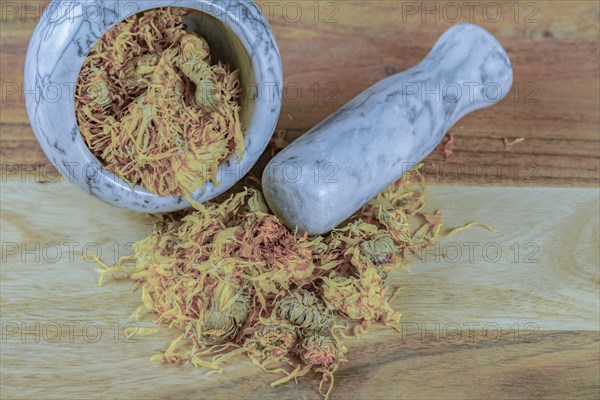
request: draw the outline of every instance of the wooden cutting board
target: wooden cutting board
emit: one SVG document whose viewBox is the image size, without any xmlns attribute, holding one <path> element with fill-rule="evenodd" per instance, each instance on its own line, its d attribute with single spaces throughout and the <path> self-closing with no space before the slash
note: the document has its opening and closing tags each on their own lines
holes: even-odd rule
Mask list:
<svg viewBox="0 0 600 400">
<path fill-rule="evenodd" d="M 359 340 L 349 340 L 348 362 L 337 373 L 333 399 L 534 398 L 599 398 L 600 369 L 599 178 L 600 142 L 598 22 L 600 7 L 596 1 L 500 2 L 502 17 L 495 23 L 489 1 L 475 6 L 472 21 L 491 30 L 508 49 L 520 90 L 497 106 L 468 116 L 454 128 L 456 147 L 449 161 L 436 153 L 426 159 L 429 209 L 441 209 L 447 226 L 454 227 L 473 221 L 484 222 L 503 232 L 502 236 L 476 227 L 441 241 L 439 246 L 415 259 L 411 268 L 393 274 L 393 286 L 402 288 L 393 305 L 403 313 L 401 333 L 378 327 Z M 1 195 L 0 344 L 1 398 L 253 398 L 319 398 L 317 375 L 273 389 L 268 385 L 276 376 L 265 375 L 242 356 L 230 361 L 221 375 L 190 367 L 170 367 L 148 359 L 167 346 L 176 333 L 164 329 L 154 336 L 125 338 L 122 331 L 132 311 L 140 305 L 140 293 L 130 293 L 128 283 L 111 281 L 99 288 L 94 264 L 79 259 L 83 251 L 99 253 L 108 263 L 127 253 L 131 243 L 144 237 L 157 217 L 119 210 L 100 202 L 55 176 L 30 130 L 19 88 L 27 42 L 36 21 L 21 10 L 42 10 L 45 3 L 19 2 L 16 15 L 3 2 L 0 25 L 2 100 L 0 148 L 2 166 Z M 288 90 L 279 127 L 295 138 L 377 80 L 416 64 L 450 24 L 450 3 L 439 2 L 439 23 L 433 14 L 423 14 L 419 2 L 367 1 L 321 2 L 264 2 L 259 3 L 267 10 L 283 55 Z M 523 137 L 527 140 L 506 150 L 502 138 Z M 303 94 L 295 100 L 294 88 L 301 88 Z M 469 20 L 465 6 L 462 21 Z"/>
</svg>

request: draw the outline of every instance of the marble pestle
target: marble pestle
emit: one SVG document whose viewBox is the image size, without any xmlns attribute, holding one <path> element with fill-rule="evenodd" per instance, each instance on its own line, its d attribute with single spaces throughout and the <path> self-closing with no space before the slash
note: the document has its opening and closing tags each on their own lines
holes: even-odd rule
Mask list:
<svg viewBox="0 0 600 400">
<path fill-rule="evenodd" d="M 339 110 L 285 148 L 270 161 L 263 174 L 262 180 L 264 195 L 273 212 L 291 229 L 316 234 L 326 233 L 342 222 L 427 156 L 438 144 L 452 125 L 469 112 L 493 105 L 501 100 L 511 89 L 513 74 L 508 56 L 498 41 L 486 30 L 471 24 L 459 24 L 446 31 L 423 61 L 411 69 L 380 81 L 353 99 Z"/>
</svg>

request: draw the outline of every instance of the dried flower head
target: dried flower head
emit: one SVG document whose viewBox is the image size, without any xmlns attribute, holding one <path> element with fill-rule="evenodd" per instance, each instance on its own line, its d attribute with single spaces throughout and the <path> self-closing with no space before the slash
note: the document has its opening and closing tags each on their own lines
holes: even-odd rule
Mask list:
<svg viewBox="0 0 600 400">
<path fill-rule="evenodd" d="M 340 341 L 331 336 L 313 335 L 304 339 L 299 347 L 299 353 L 302 360 L 308 364 L 320 367 L 331 368 L 339 364 L 339 362 L 345 360 L 344 354 L 347 350 L 345 346 L 342 345 Z"/>
<path fill-rule="evenodd" d="M 379 265 L 388 262 L 397 249 L 393 239 L 389 235 L 379 232 L 374 235 L 372 239 L 365 241 L 360 244 L 360 248 L 361 254 L 374 264 Z"/>
<path fill-rule="evenodd" d="M 239 290 L 232 285 L 225 282 L 219 281 L 212 291 L 210 300 L 199 303 L 199 307 L 209 304 L 206 310 L 200 310 L 201 318 L 197 319 L 195 333 L 200 343 L 208 345 L 221 344 L 225 343 L 234 339 L 239 329 L 245 321 L 248 313 L 248 298 Z"/>
<path fill-rule="evenodd" d="M 350 319 L 362 322 L 367 326 L 372 322 L 379 322 L 388 325 L 397 324 L 400 316 L 389 304 L 387 293 L 388 282 L 383 279 L 388 275 L 375 266 L 371 266 L 362 271 L 359 277 L 346 277 L 336 273 L 322 278 L 322 296 L 327 305 Z"/>
<path fill-rule="evenodd" d="M 291 295 L 280 300 L 278 304 L 278 315 L 296 326 L 310 332 L 320 332 L 329 327 L 333 324 L 333 317 L 330 309 L 327 308 L 324 303 L 311 293 L 306 291 L 295 292 Z"/>
<path fill-rule="evenodd" d="M 247 339 L 246 344 L 251 350 L 254 345 L 254 351 L 259 354 L 261 358 L 271 361 L 280 359 L 292 351 L 299 337 L 299 333 L 298 328 L 292 325 L 288 321 L 272 318 L 267 320 L 263 320 L 256 324 L 254 333 Z"/>
</svg>

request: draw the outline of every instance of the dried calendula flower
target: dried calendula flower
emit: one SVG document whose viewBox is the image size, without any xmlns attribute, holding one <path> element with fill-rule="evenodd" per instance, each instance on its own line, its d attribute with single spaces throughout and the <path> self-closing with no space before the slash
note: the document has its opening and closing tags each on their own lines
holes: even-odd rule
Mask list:
<svg viewBox="0 0 600 400">
<path fill-rule="evenodd" d="M 345 361 L 344 354 L 347 350 L 345 346 L 342 345 L 340 341 L 330 336 L 314 335 L 304 339 L 298 349 L 301 359 L 308 364 L 326 368 L 331 368 L 337 365 L 342 361 Z"/>
<path fill-rule="evenodd" d="M 299 332 L 297 327 L 292 325 L 287 321 L 275 318 L 261 319 L 254 327 L 254 333 L 245 341 L 249 349 L 249 353 L 254 353 L 259 356 L 264 360 L 269 362 L 281 359 L 289 354 L 294 347 L 299 337 Z"/>
<path fill-rule="evenodd" d="M 201 313 L 202 317 L 197 320 L 195 327 L 195 334 L 201 344 L 212 345 L 225 343 L 233 339 L 237 334 L 238 330 L 245 321 L 248 313 L 248 299 L 242 292 L 238 290 L 232 285 L 225 282 L 219 281 L 212 291 L 210 299 L 203 304 L 210 303 L 207 310 Z M 201 303 L 198 307 L 202 307 Z"/>
<path fill-rule="evenodd" d="M 442 223 L 440 213 L 423 214 L 424 196 L 417 169 L 375 198 L 346 224 L 323 236 L 310 237 L 288 230 L 275 215 L 271 214 L 261 193 L 254 189 L 245 189 L 218 203 L 193 204 L 197 209 L 162 218 L 148 237 L 134 245 L 135 253 L 110 267 L 91 255 L 102 266 L 100 281 L 110 275 L 116 278 L 129 277 L 141 290 L 142 308 L 154 314 L 156 323 L 181 330 L 182 335 L 154 359 L 173 364 L 190 364 L 220 371 L 222 362 L 242 352 L 264 371 L 283 375 L 271 385 L 279 385 L 313 372 L 323 373 L 320 390 L 325 382 L 331 383 L 324 397 L 329 397 L 337 367 L 345 361 L 346 348 L 340 337 L 366 333 L 370 325 L 376 323 L 398 329 L 400 314 L 391 305 L 395 291 L 390 294 L 390 272 L 409 264 L 408 256 L 434 244 Z M 420 221 L 420 225 L 412 225 L 411 220 Z"/>
<path fill-rule="evenodd" d="M 306 364 L 317 367 L 314 371 L 322 372 L 323 376 L 319 388 L 321 391 L 323 385 L 326 381 L 331 380 L 329 388 L 325 394 L 325 398 L 328 398 L 334 383 L 334 373 L 337 369 L 341 361 L 347 361 L 344 356 L 347 349 L 336 337 L 330 336 L 314 335 L 304 339 L 298 349 L 301 360 Z"/>
<path fill-rule="evenodd" d="M 186 31 L 182 19 L 188 11 L 180 8 L 162 8 L 149 10 L 130 17 L 115 26 L 101 38 L 86 57 L 80 74 L 76 91 L 76 112 L 79 129 L 86 143 L 94 155 L 100 159 L 106 169 L 133 184 L 137 184 L 159 195 L 188 195 L 208 182 L 217 183 L 217 170 L 221 162 L 234 153 L 240 157 L 244 150 L 244 139 L 239 116 L 241 90 L 237 72 L 232 72 L 222 63 L 211 64 L 209 45 L 204 39 Z"/>
<path fill-rule="evenodd" d="M 191 35 L 185 35 L 181 40 L 177 64 L 185 76 L 189 79 L 196 85 L 196 89 L 194 99 L 194 104 L 198 107 L 203 107 L 213 109 L 218 106 L 217 91 L 214 83 L 216 79 L 215 73 L 209 64 L 210 58 L 208 45 L 204 39 Z"/>
<path fill-rule="evenodd" d="M 387 294 L 387 285 L 377 267 L 369 267 L 360 273 L 360 278 L 346 277 L 336 273 L 321 278 L 323 282 L 321 289 L 323 298 L 330 308 L 334 309 L 348 318 L 361 322 L 365 329 L 372 321 L 393 326 L 399 322 L 400 314 L 394 311 L 389 304 Z"/>
<path fill-rule="evenodd" d="M 320 332 L 330 327 L 333 323 L 333 318 L 330 309 L 327 308 L 324 303 L 311 293 L 306 291 L 293 292 L 292 295 L 284 298 L 278 302 L 278 314 L 296 326 L 307 331 L 316 332 Z"/>
<path fill-rule="evenodd" d="M 379 231 L 372 239 L 362 242 L 360 245 L 361 254 L 375 264 L 381 264 L 387 262 L 396 251 L 396 246 L 393 239 L 388 235 Z"/>
</svg>

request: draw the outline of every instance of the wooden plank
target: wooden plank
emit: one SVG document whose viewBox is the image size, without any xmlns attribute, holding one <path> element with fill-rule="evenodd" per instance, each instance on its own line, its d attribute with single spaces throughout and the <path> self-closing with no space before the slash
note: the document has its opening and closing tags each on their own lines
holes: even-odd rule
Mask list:
<svg viewBox="0 0 600 400">
<path fill-rule="evenodd" d="M 460 2 L 435 2 L 426 7 L 439 7 L 433 14 L 425 14 L 423 2 L 373 1 L 318 2 L 304 1 L 258 2 L 269 16 L 282 53 L 286 83 L 286 91 L 279 128 L 287 131 L 291 139 L 306 131 L 370 85 L 387 76 L 410 67 L 420 61 L 454 18 L 448 4 L 460 4 L 461 21 L 471 21 L 490 29 L 506 47 L 513 63 L 517 88 L 501 104 L 465 117 L 453 128 L 456 138 L 456 150 L 449 167 L 467 169 L 474 164 L 490 164 L 505 171 L 516 165 L 521 172 L 533 165 L 537 171 L 535 180 L 515 179 L 506 172 L 493 181 L 483 171 L 473 175 L 460 173 L 457 184 L 492 184 L 533 186 L 550 185 L 596 187 L 599 179 L 600 129 L 600 57 L 598 45 L 599 27 L 597 23 L 600 5 L 594 1 L 478 2 L 472 13 Z M 0 137 L 2 162 L 29 165 L 47 162 L 29 127 L 21 90 L 12 95 L 13 84 L 21 85 L 25 49 L 35 22 L 35 15 L 4 13 L 2 21 L 0 76 L 3 83 Z M 506 151 L 498 137 L 525 137 L 526 141 Z M 436 152 L 427 158 L 429 179 L 434 179 L 436 166 L 443 160 Z M 36 2 L 17 2 L 22 9 L 31 9 Z M 403 8 L 402 4 L 418 6 L 414 14 Z M 494 9 L 499 3 L 501 16 L 495 23 Z M 442 182 L 455 183 L 451 177 Z"/>
<path fill-rule="evenodd" d="M 398 297 L 398 304 L 405 308 L 404 317 L 409 321 L 428 321 L 435 315 L 434 322 L 468 321 L 485 322 L 490 318 L 495 322 L 509 323 L 534 321 L 541 329 L 552 330 L 561 329 L 586 330 L 598 328 L 599 238 L 599 218 L 600 200 L 596 189 L 524 188 L 495 187 L 491 188 L 434 185 L 429 187 L 428 208 L 442 210 L 447 226 L 456 227 L 475 220 L 489 224 L 504 234 L 500 235 L 480 228 L 474 228 L 441 241 L 439 246 L 420 255 L 410 270 L 396 273 L 396 281 L 402 289 Z M 11 291 L 10 285 L 19 283 L 19 293 L 34 282 L 14 280 L 23 269 L 34 268 L 37 274 L 28 276 L 42 289 L 46 282 L 63 280 L 70 285 L 85 281 L 87 286 L 95 281 L 94 264 L 78 260 L 85 246 L 111 263 L 128 251 L 130 244 L 146 236 L 157 216 L 134 213 L 107 205 L 66 182 L 39 184 L 27 181 L 9 180 L 2 184 L 3 265 L 2 276 L 11 277 L 3 289 Z M 2 298 L 13 312 L 19 312 L 22 306 L 19 297 L 6 296 L 6 291 Z M 439 306 L 452 299 L 451 307 Z M 72 272 L 61 274 L 65 267 Z"/>
<path fill-rule="evenodd" d="M 524 399 L 533 398 L 560 399 L 597 399 L 599 366 L 597 332 L 540 332 L 533 343 L 523 343 L 509 337 L 493 341 L 476 332 L 473 339 L 445 341 L 402 340 L 398 334 L 383 332 L 374 338 L 351 340 L 349 362 L 337 372 L 332 399 L 425 399 L 470 398 Z M 290 383 L 274 388 L 269 386 L 276 376 L 263 373 L 248 360 L 238 357 L 226 366 L 223 374 L 208 374 L 204 370 L 191 367 L 164 366 L 149 361 L 149 357 L 169 340 L 166 336 L 142 339 L 137 343 L 114 342 L 112 327 L 103 325 L 104 334 L 98 342 L 91 343 L 95 338 L 94 328 L 89 328 L 87 340 L 81 334 L 85 325 L 74 327 L 73 343 L 69 343 L 67 331 L 57 344 L 31 343 L 35 334 L 28 334 L 23 341 L 18 334 L 10 338 L 11 346 L 3 345 L 2 395 L 6 398 L 26 398 L 41 397 L 51 399 L 78 398 L 128 398 L 135 399 L 206 398 L 227 400 L 242 396 L 247 399 L 278 399 L 289 398 L 320 399 L 317 389 L 319 377 L 313 374 L 301 379 L 297 385 Z"/>
<path fill-rule="evenodd" d="M 439 248 L 425 254 L 409 270 L 396 272 L 391 279 L 401 290 L 393 305 L 403 313 L 402 335 L 379 327 L 359 340 L 349 341 L 351 362 L 343 366 L 337 376 L 336 398 L 532 398 L 593 398 L 598 392 L 598 326 L 599 203 L 597 189 L 491 188 L 431 185 L 429 207 L 441 209 L 449 226 L 459 226 L 474 219 L 490 224 L 504 233 L 503 237 L 476 227 L 442 241 Z M 128 243 L 143 238 L 156 217 L 117 209 L 98 201 L 66 182 L 40 184 L 11 179 L 1 185 L 2 256 L 0 304 L 2 308 L 2 351 L 1 376 L 3 397 L 123 397 L 142 398 L 193 397 L 230 398 L 242 392 L 250 398 L 317 398 L 317 376 L 273 390 L 267 385 L 275 377 L 265 375 L 240 356 L 229 363 L 223 375 L 208 374 L 203 370 L 162 366 L 148 359 L 166 346 L 175 333 L 165 330 L 156 335 L 126 343 L 121 330 L 131 312 L 140 305 L 140 293 L 130 293 L 126 282 L 113 282 L 97 288 L 95 266 L 79 259 L 80 251 L 99 252 L 109 262 L 127 252 Z M 472 261 L 466 249 L 468 243 L 477 243 Z M 503 254 L 498 260 L 493 250 L 500 248 Z M 534 242 L 537 253 L 524 246 Z M 519 256 L 510 247 L 518 242 Z M 463 249 L 458 260 L 455 249 Z"/>
<path fill-rule="evenodd" d="M 411 274 L 404 275 L 399 279 L 400 285 L 408 285 L 398 298 L 399 303 L 408 305 L 404 320 L 452 322 L 453 317 L 460 321 L 476 321 L 485 324 L 487 319 L 504 326 L 531 321 L 541 329 L 599 329 L 600 301 L 598 296 L 600 279 L 599 231 L 600 221 L 600 200 L 597 189 L 519 188 L 504 187 L 484 188 L 470 188 L 455 186 L 430 186 L 430 207 L 441 210 L 447 226 L 454 227 L 472 221 L 484 222 L 503 233 L 499 235 L 477 227 L 442 240 L 436 248 L 421 255 L 422 262 L 415 263 Z"/>
</svg>

